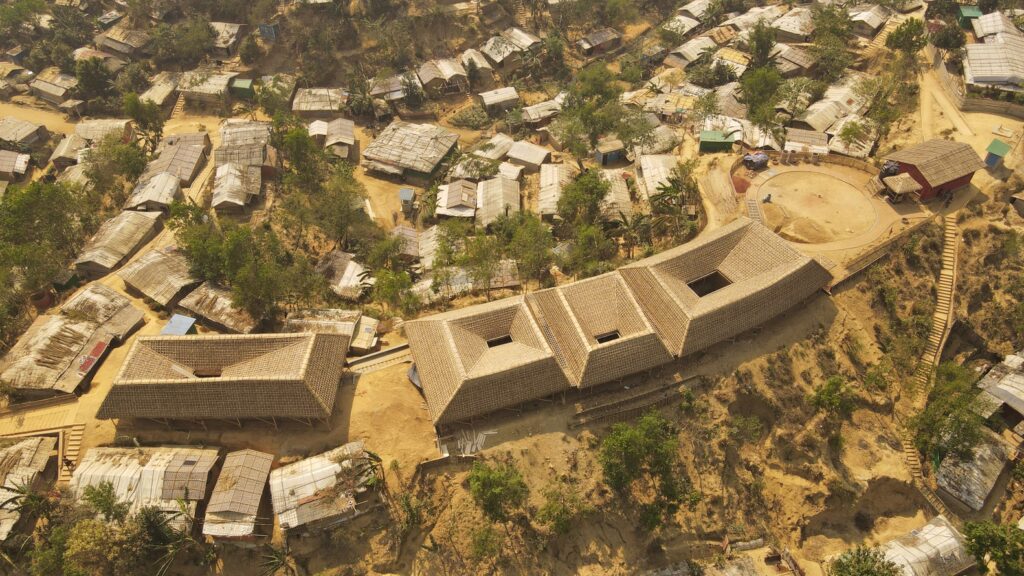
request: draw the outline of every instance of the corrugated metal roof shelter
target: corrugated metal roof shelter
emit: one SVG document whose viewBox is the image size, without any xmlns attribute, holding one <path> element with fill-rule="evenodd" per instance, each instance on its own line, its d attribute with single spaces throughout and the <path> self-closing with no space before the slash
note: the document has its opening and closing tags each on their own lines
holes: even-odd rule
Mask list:
<svg viewBox="0 0 1024 576">
<path fill-rule="evenodd" d="M 292 101 L 292 111 L 297 114 L 307 116 L 335 115 L 341 112 L 348 99 L 348 94 L 343 88 L 301 88 L 297 90 Z"/>
<path fill-rule="evenodd" d="M 200 104 L 221 104 L 226 103 L 229 97 L 230 82 L 239 73 L 206 68 L 200 68 L 182 73 L 178 85 L 179 93 L 184 96 L 187 103 Z"/>
<path fill-rule="evenodd" d="M 444 281 L 438 286 L 434 286 L 434 277 L 430 275 L 423 276 L 413 287 L 411 291 L 425 302 L 434 302 L 442 298 L 449 299 L 484 288 L 475 283 L 464 268 L 455 266 L 443 268 L 445 274 Z M 519 278 L 516 260 L 506 259 L 501 259 L 491 280 L 490 288 L 494 290 L 519 287 L 521 283 Z"/>
<path fill-rule="evenodd" d="M 136 340 L 96 416 L 101 419 L 150 418 L 160 420 L 232 420 L 288 418 L 307 420 L 328 418 L 333 411 L 349 338 L 337 334 L 293 333 L 287 334 L 172 336 L 141 337 Z"/>
<path fill-rule="evenodd" d="M 850 115 L 842 118 L 832 125 L 826 132 L 830 137 L 828 147 L 831 152 L 862 159 L 866 159 L 874 148 L 878 138 L 878 133 L 874 123 L 867 118 L 857 115 Z M 864 128 L 865 138 L 861 139 L 856 139 L 850 142 L 845 142 L 841 137 L 844 127 L 854 122 Z"/>
<path fill-rule="evenodd" d="M 562 106 L 562 102 L 558 98 L 545 101 L 533 105 L 524 107 L 522 111 L 523 122 L 536 127 L 541 125 L 557 116 L 561 112 Z"/>
<path fill-rule="evenodd" d="M 633 208 L 628 185 L 623 175 L 622 171 L 613 169 L 605 169 L 600 172 L 602 179 L 609 183 L 610 187 L 602 205 L 602 213 L 610 220 L 617 220 L 623 215 L 632 216 L 633 212 Z"/>
<path fill-rule="evenodd" d="M 279 468 L 271 472 L 269 481 L 274 512 L 282 529 L 287 532 L 302 527 L 326 528 L 346 521 L 358 514 L 358 494 L 366 489 L 366 484 L 372 476 L 373 461 L 364 449 L 363 443 L 356 441 L 323 453 Z"/>
<path fill-rule="evenodd" d="M 815 28 L 811 8 L 798 6 L 792 9 L 774 21 L 771 25 L 776 31 L 778 41 L 783 42 L 808 42 L 814 32 Z"/>
<path fill-rule="evenodd" d="M 974 172 L 985 167 L 983 162 L 977 153 L 969 144 L 939 139 L 933 139 L 889 154 L 885 159 L 900 163 L 900 173 L 909 173 L 922 186 L 921 199 L 924 200 L 969 184 Z"/>
<path fill-rule="evenodd" d="M 366 160 L 366 168 L 393 174 L 400 175 L 410 172 L 420 175 L 431 175 L 458 142 L 458 135 L 438 126 L 427 124 L 413 124 L 397 120 L 391 124 L 371 143 L 367 147 L 363 155 Z"/>
<path fill-rule="evenodd" d="M 574 179 L 577 171 L 569 164 L 543 164 L 540 170 L 540 186 L 538 198 L 538 211 L 541 216 L 552 216 L 558 213 L 557 205 L 562 193 L 562 189 Z"/>
<path fill-rule="evenodd" d="M 800 253 L 761 224 L 742 218 L 686 244 L 622 267 L 620 271 L 670 352 L 681 357 L 694 353 L 759 325 L 785 312 L 827 285 L 832 280 L 829 272 L 816 261 Z"/>
<path fill-rule="evenodd" d="M 161 107 L 173 101 L 173 97 L 177 94 L 178 80 L 178 74 L 169 72 L 161 72 L 154 77 L 152 81 L 152 85 L 144 92 L 140 95 L 140 99 L 151 102 Z"/>
<path fill-rule="evenodd" d="M 500 160 L 504 158 L 516 141 L 509 135 L 502 133 L 497 133 L 485 142 L 477 146 L 472 152 L 473 155 L 490 160 Z"/>
<path fill-rule="evenodd" d="M 125 210 L 138 210 L 152 212 L 169 209 L 170 204 L 181 197 L 181 186 L 178 176 L 165 172 L 160 172 L 147 179 L 141 179 L 139 183 L 134 189 L 125 206 Z"/>
<path fill-rule="evenodd" d="M 79 156 L 80 152 L 88 146 L 88 141 L 75 134 L 69 134 L 63 138 L 56 147 L 51 155 L 50 160 L 58 170 L 63 170 L 70 166 L 78 163 Z M 1 135 L 0 139 L 3 139 Z"/>
<path fill-rule="evenodd" d="M 160 173 L 168 173 L 178 177 L 181 187 L 189 187 L 201 171 L 206 162 L 209 150 L 208 146 L 185 143 L 162 145 L 158 157 L 149 162 L 141 178 L 141 181 Z"/>
<path fill-rule="evenodd" d="M 366 277 L 366 270 L 364 266 L 354 260 L 354 255 L 339 250 L 335 250 L 324 255 L 318 263 L 316 270 L 327 278 L 330 289 L 336 294 L 344 298 L 357 299 L 363 291 L 372 286 L 374 279 Z"/>
<path fill-rule="evenodd" d="M 262 174 L 259 166 L 245 166 L 234 163 L 226 163 L 216 167 L 211 203 L 211 207 L 219 213 L 239 213 L 250 203 L 261 194 L 262 186 Z"/>
<path fill-rule="evenodd" d="M 111 288 L 93 283 L 65 303 L 58 313 L 39 315 L 0 362 L 0 378 L 24 395 L 42 395 L 56 393 L 72 393 L 90 378 L 108 348 L 123 341 L 143 323 L 143 314 L 132 306 L 129 300 Z"/>
<path fill-rule="evenodd" d="M 1009 449 L 995 433 L 986 435 L 973 451 L 973 457 L 965 460 L 953 455 L 948 456 L 942 461 L 936 474 L 936 482 L 939 489 L 975 511 L 981 511 L 995 488 L 998 480 L 1009 460 Z"/>
<path fill-rule="evenodd" d="M 133 133 L 132 121 L 128 119 L 93 119 L 85 120 L 75 125 L 75 134 L 87 141 L 92 142 L 97 142 L 109 136 L 114 136 L 123 141 L 130 139 Z"/>
<path fill-rule="evenodd" d="M 502 177 L 498 177 L 489 180 L 481 181 L 477 188 L 477 204 L 476 220 L 478 225 L 486 227 L 503 215 L 516 213 L 520 211 L 520 191 L 519 182 Z"/>
<path fill-rule="evenodd" d="M 992 367 L 976 385 L 982 390 L 982 395 L 987 397 L 990 410 L 983 416 L 988 417 L 1005 405 L 1024 418 L 1024 350 L 1015 354 L 1007 355 L 1002 362 Z"/>
<path fill-rule="evenodd" d="M 680 36 L 685 36 L 700 26 L 700 22 L 683 14 L 677 14 L 665 22 L 661 27 L 666 30 Z"/>
<path fill-rule="evenodd" d="M 862 36 L 868 37 L 872 37 L 879 32 L 886 23 L 892 14 L 890 10 L 884 6 L 873 4 L 862 4 L 848 8 L 848 12 L 853 25 L 854 32 Z"/>
<path fill-rule="evenodd" d="M 173 314 L 159 334 L 163 336 L 181 336 L 196 333 L 196 319 L 191 317 L 180 314 Z"/>
<path fill-rule="evenodd" d="M 679 164 L 679 159 L 673 155 L 648 155 L 639 156 L 639 172 L 641 183 L 640 189 L 643 194 L 643 198 L 649 202 L 650 198 L 659 193 L 659 188 L 667 183 L 672 171 Z"/>
<path fill-rule="evenodd" d="M 222 22 L 208 22 L 215 33 L 214 43 L 213 44 L 215 49 L 225 56 L 230 56 L 237 49 L 246 26 L 245 24 Z"/>
<path fill-rule="evenodd" d="M 0 140 L 27 146 L 31 146 L 41 141 L 45 140 L 48 136 L 48 132 L 45 126 L 13 117 L 0 118 Z"/>
<path fill-rule="evenodd" d="M 232 333 L 248 334 L 256 328 L 257 322 L 244 310 L 237 308 L 233 303 L 231 291 L 209 282 L 205 282 L 180 301 L 178 305 L 184 311 L 194 316 L 202 319 L 209 325 L 216 329 Z"/>
<path fill-rule="evenodd" d="M 906 535 L 883 544 L 879 549 L 887 560 L 895 564 L 904 576 L 955 576 L 971 568 L 975 563 L 972 555 L 967 551 L 964 538 L 946 518 L 940 515 L 932 519 L 922 527 Z"/>
<path fill-rule="evenodd" d="M 520 97 L 515 87 L 507 86 L 484 92 L 478 94 L 479 101 L 486 111 L 490 114 L 495 114 L 509 110 L 516 107 L 520 102 Z"/>
<path fill-rule="evenodd" d="M 427 61 L 419 67 L 417 72 L 420 82 L 426 91 L 435 94 L 450 94 L 463 93 L 469 91 L 469 82 L 467 72 L 461 63 L 457 60 L 449 58 Z"/>
<path fill-rule="evenodd" d="M 1024 84 L 1024 33 L 1020 32 L 1006 16 L 998 12 L 979 17 L 971 22 L 982 42 L 968 44 L 966 48 L 967 56 L 964 62 L 965 81 L 969 84 L 984 85 L 1008 85 L 1015 87 Z"/>
<path fill-rule="evenodd" d="M 124 281 L 127 288 L 165 308 L 171 308 L 184 293 L 200 282 L 191 275 L 188 262 L 183 254 L 173 246 L 146 253 L 120 270 L 119 274 Z"/>
<path fill-rule="evenodd" d="M 72 473 L 71 491 L 80 498 L 85 488 L 111 482 L 118 501 L 129 503 L 131 514 L 145 507 L 153 507 L 168 513 L 169 524 L 176 529 L 189 530 L 188 518 L 194 517 L 198 501 L 205 499 L 210 473 L 218 458 L 218 450 L 192 447 L 141 447 L 125 448 L 102 447 L 89 449 Z M 184 500 L 188 514 L 182 514 L 179 502 Z"/>
<path fill-rule="evenodd" d="M 550 159 L 551 155 L 551 151 L 545 147 L 537 145 L 527 141 L 522 140 L 516 142 L 511 146 L 506 155 L 509 162 L 522 166 L 530 172 L 534 172 L 539 171 L 542 164 Z"/>
<path fill-rule="evenodd" d="M 142 246 L 154 237 L 161 230 L 160 212 L 144 212 L 127 210 L 104 222 L 96 233 L 85 246 L 75 262 L 77 272 L 86 277 L 97 277 L 105 275 L 118 268 Z"/>
<path fill-rule="evenodd" d="M 130 28 L 126 22 L 121 22 L 95 37 L 94 42 L 97 47 L 114 51 L 127 56 L 131 56 L 148 45 L 151 39 L 148 33 L 141 30 L 135 30 Z"/>
<path fill-rule="evenodd" d="M 784 150 L 791 152 L 826 155 L 829 153 L 828 140 L 828 135 L 823 132 L 806 130 L 795 128 L 786 128 L 786 139 Z"/>
<path fill-rule="evenodd" d="M 477 185 L 469 181 L 460 179 L 438 187 L 438 200 L 435 214 L 441 216 L 471 218 L 475 216 L 477 204 Z"/>
<path fill-rule="evenodd" d="M 326 333 L 344 335 L 353 340 L 362 317 L 362 312 L 358 310 L 328 309 L 301 309 L 289 312 L 285 320 L 284 331 L 291 332 Z"/>
<path fill-rule="evenodd" d="M 6 150 L 0 150 L 0 180 L 13 181 L 17 180 L 28 172 L 31 156 L 28 154 L 23 154 Z"/>
<path fill-rule="evenodd" d="M 216 538 L 246 538 L 254 535 L 257 515 L 270 472 L 274 455 L 247 449 L 232 452 L 227 455 L 223 466 L 206 509 L 206 514 L 203 526 L 203 534 Z"/>
<path fill-rule="evenodd" d="M 67 100 L 78 85 L 78 81 L 76 77 L 62 72 L 58 67 L 51 67 L 43 70 L 29 83 L 32 93 L 38 97 L 51 103 L 58 105 Z"/>
<path fill-rule="evenodd" d="M 50 457 L 51 452 L 55 449 L 57 437 L 30 437 L 17 441 L 13 444 L 0 449 L 0 542 L 6 541 L 20 518 L 21 512 L 17 504 L 11 500 L 18 497 L 20 487 L 34 487 L 38 477 L 45 469 Z"/>
<path fill-rule="evenodd" d="M 609 28 L 604 28 L 587 34 L 576 43 L 584 55 L 591 55 L 613 49 L 621 44 L 622 37 L 620 33 L 613 29 Z"/>
<path fill-rule="evenodd" d="M 614 272 L 555 288 L 533 292 L 525 298 L 539 325 L 548 327 L 543 332 L 556 359 L 574 387 L 589 387 L 608 382 L 667 363 L 671 357 L 618 272 Z"/>
</svg>

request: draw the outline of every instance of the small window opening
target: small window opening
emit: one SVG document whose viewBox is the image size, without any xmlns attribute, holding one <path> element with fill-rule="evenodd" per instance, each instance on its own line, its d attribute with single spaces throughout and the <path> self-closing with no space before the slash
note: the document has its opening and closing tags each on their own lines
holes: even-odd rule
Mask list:
<svg viewBox="0 0 1024 576">
<path fill-rule="evenodd" d="M 196 369 L 193 373 L 195 377 L 200 378 L 216 378 L 221 376 L 221 370 L 218 368 L 209 368 L 207 369 Z"/>
<path fill-rule="evenodd" d="M 514 342 L 513 341 L 511 335 L 505 335 L 487 340 L 487 347 L 492 348 Z"/>
<path fill-rule="evenodd" d="M 687 284 L 700 298 L 731 285 L 731 281 L 716 270 L 715 272 Z"/>
<path fill-rule="evenodd" d="M 620 338 L 620 334 L 618 330 L 614 330 L 612 331 L 596 335 L 595 340 L 600 344 L 616 340 Z"/>
</svg>

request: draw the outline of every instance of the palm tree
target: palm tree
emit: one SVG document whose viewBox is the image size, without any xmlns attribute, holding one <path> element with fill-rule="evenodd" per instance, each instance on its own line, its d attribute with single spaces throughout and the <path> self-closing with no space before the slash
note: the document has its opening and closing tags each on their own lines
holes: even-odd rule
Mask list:
<svg viewBox="0 0 1024 576">
<path fill-rule="evenodd" d="M 639 213 L 635 214 L 631 217 L 620 210 L 617 217 L 613 222 L 613 234 L 621 239 L 627 253 L 627 258 L 632 259 L 634 254 L 634 250 L 636 246 L 649 244 L 650 240 L 650 219 L 647 215 Z"/>
<path fill-rule="evenodd" d="M 54 502 L 45 494 L 37 491 L 27 484 L 15 485 L 12 491 L 15 494 L 0 504 L 0 508 L 18 512 L 21 516 L 33 518 L 45 518 L 49 519 L 50 515 L 54 508 Z"/>
<path fill-rule="evenodd" d="M 279 574 L 286 576 L 298 576 L 299 572 L 298 566 L 291 554 L 287 542 L 285 542 L 283 547 L 279 548 L 272 546 L 267 546 L 263 558 L 261 565 L 263 569 L 262 576 L 276 576 Z"/>
</svg>

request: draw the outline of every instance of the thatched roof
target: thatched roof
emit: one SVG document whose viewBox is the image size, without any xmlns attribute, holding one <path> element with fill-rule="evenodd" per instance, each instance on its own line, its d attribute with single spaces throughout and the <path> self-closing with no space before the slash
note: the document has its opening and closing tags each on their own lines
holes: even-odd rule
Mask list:
<svg viewBox="0 0 1024 576">
<path fill-rule="evenodd" d="M 207 506 L 203 530 L 204 535 L 216 537 L 242 537 L 251 535 L 255 527 L 256 517 L 268 479 L 274 455 L 247 449 L 228 453 Z"/>
<path fill-rule="evenodd" d="M 245 311 L 233 305 L 231 291 L 209 282 L 205 282 L 182 299 L 178 305 L 181 309 L 193 316 L 204 320 L 218 329 L 236 333 L 246 334 L 251 332 L 256 328 L 257 322 Z"/>
<path fill-rule="evenodd" d="M 119 274 L 128 288 L 137 292 L 166 308 L 188 288 L 196 285 L 200 282 L 191 275 L 188 262 L 183 254 L 174 247 L 149 251 L 120 270 Z"/>
<path fill-rule="evenodd" d="M 0 531 L 0 542 L 6 541 L 21 516 L 20 508 L 12 499 L 17 498 L 20 488 L 33 486 L 37 478 L 45 469 L 51 453 L 55 448 L 57 439 L 53 437 L 30 437 L 17 441 L 12 445 L 0 449 L 0 504 Z"/>
<path fill-rule="evenodd" d="M 75 262 L 76 269 L 81 273 L 96 276 L 108 273 L 119 266 L 146 242 L 153 238 L 160 229 L 160 213 L 126 210 L 103 223 L 97 232 L 88 242 Z"/>
<path fill-rule="evenodd" d="M 93 283 L 65 303 L 57 313 L 39 315 L 0 362 L 0 380 L 21 391 L 73 393 L 98 365 L 105 346 L 111 346 L 121 342 L 143 323 L 143 314 L 132 306 L 131 302 L 118 292 L 104 285 Z"/>
<path fill-rule="evenodd" d="M 539 325 L 548 327 L 544 333 L 560 365 L 574 386 L 587 387 L 607 382 L 669 362 L 671 357 L 618 272 L 614 272 L 559 287 L 535 292 L 525 297 Z"/>
<path fill-rule="evenodd" d="M 327 418 L 332 412 L 341 376 L 347 337 L 331 334 L 280 334 L 141 337 L 135 342 L 98 413 L 98 418 L 213 419 L 244 419 L 282 417 L 301 418 Z"/>
<path fill-rule="evenodd" d="M 760 224 L 744 218 L 704 235 L 693 241 L 649 258 L 621 267 L 620 271 L 668 348 L 675 355 L 684 356 L 703 349 L 757 326 L 795 306 L 828 284 L 832 277 L 818 262 L 798 252 L 785 241 Z"/>
<path fill-rule="evenodd" d="M 985 167 L 983 161 L 969 144 L 947 140 L 933 139 L 920 144 L 914 145 L 888 155 L 885 159 L 915 166 L 927 182 L 932 186 L 938 186 L 975 172 Z"/>
<path fill-rule="evenodd" d="M 440 314 L 409 322 L 405 326 L 412 352 L 422 379 L 428 408 L 435 423 L 448 423 L 464 420 L 568 389 L 569 385 L 538 325 L 521 295 L 510 298 Z"/>
</svg>

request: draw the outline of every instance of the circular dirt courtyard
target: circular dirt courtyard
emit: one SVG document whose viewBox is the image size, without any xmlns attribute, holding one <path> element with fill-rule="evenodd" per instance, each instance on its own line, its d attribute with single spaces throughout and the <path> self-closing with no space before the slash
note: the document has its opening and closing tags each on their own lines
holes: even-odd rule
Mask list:
<svg viewBox="0 0 1024 576">
<path fill-rule="evenodd" d="M 803 243 L 819 244 L 852 238 L 869 231 L 877 220 L 875 208 L 865 191 L 841 178 L 827 173 L 809 170 L 789 170 L 770 177 L 757 188 L 756 194 L 766 225 L 791 241 Z M 770 195 L 770 202 L 762 202 Z"/>
</svg>

